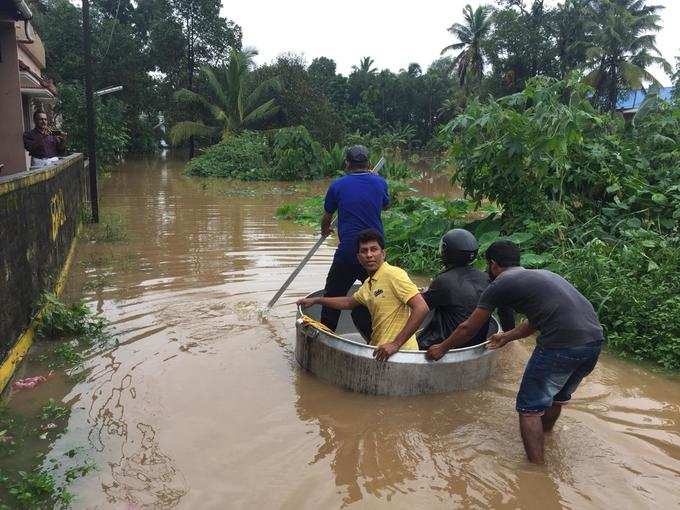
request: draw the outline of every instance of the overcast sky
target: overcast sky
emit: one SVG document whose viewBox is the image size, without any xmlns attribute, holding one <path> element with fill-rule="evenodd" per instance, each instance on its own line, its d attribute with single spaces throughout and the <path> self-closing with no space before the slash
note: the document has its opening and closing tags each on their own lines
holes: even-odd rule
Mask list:
<svg viewBox="0 0 680 510">
<path fill-rule="evenodd" d="M 454 41 L 446 29 L 453 23 L 462 21 L 462 8 L 469 3 L 474 7 L 482 3 L 496 2 L 473 0 L 343 0 L 336 2 L 313 0 L 274 1 L 268 0 L 223 0 L 223 14 L 243 27 L 245 46 L 254 46 L 259 52 L 257 64 L 270 62 L 283 52 L 303 54 L 309 64 L 318 55 L 333 58 L 338 66 L 338 71 L 346 75 L 350 73 L 352 65 L 357 64 L 362 57 L 371 55 L 379 69 L 388 68 L 396 72 L 415 61 L 425 69 L 439 55 L 440 49 Z M 673 65 L 680 52 L 680 0 L 656 0 L 650 3 L 666 5 L 662 15 L 663 29 L 657 36 L 658 46 L 664 57 Z M 670 84 L 670 79 L 659 69 L 651 70 L 664 85 Z M 547 5 L 558 1 L 546 0 Z"/>
</svg>

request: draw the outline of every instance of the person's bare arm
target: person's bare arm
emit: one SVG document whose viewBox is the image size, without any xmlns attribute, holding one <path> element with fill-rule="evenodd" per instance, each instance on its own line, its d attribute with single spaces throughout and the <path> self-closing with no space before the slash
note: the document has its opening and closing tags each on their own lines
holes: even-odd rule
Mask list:
<svg viewBox="0 0 680 510">
<path fill-rule="evenodd" d="M 497 308 L 497 312 L 501 327 L 505 331 L 509 331 L 515 328 L 516 324 L 514 311 L 508 307 L 500 306 Z"/>
<path fill-rule="evenodd" d="M 359 303 L 351 296 L 343 296 L 339 297 L 322 297 L 304 298 L 297 301 L 296 303 L 301 306 L 306 308 L 318 304 L 330 308 L 338 310 L 346 310 L 355 308 Z"/>
<path fill-rule="evenodd" d="M 332 234 L 333 230 L 331 226 L 333 214 L 324 211 L 321 221 L 321 234 L 324 236 L 328 236 Z"/>
<path fill-rule="evenodd" d="M 466 321 L 460 324 L 451 334 L 447 339 L 440 343 L 434 345 L 429 348 L 426 355 L 429 359 L 436 360 L 440 359 L 449 350 L 461 346 L 473 338 L 489 319 L 491 311 L 486 309 L 477 307 Z"/>
<path fill-rule="evenodd" d="M 487 349 L 497 349 L 512 341 L 527 337 L 534 333 L 536 330 L 528 321 L 524 321 L 512 330 L 505 332 L 497 333 L 491 336 L 487 345 Z"/>
<path fill-rule="evenodd" d="M 406 302 L 410 308 L 410 316 L 403 328 L 397 335 L 393 341 L 380 346 L 374 351 L 373 356 L 379 361 L 386 361 L 390 356 L 398 351 L 401 347 L 417 330 L 429 312 L 429 308 L 424 299 L 422 294 L 418 293 Z"/>
</svg>

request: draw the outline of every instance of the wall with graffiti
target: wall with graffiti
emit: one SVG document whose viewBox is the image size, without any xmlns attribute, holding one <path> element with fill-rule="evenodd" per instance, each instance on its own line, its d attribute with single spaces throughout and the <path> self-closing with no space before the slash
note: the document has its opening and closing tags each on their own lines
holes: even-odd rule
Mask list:
<svg viewBox="0 0 680 510">
<path fill-rule="evenodd" d="M 53 167 L 11 176 L 0 179 L 0 363 L 30 322 L 42 291 L 51 289 L 65 261 L 74 238 L 80 217 L 86 186 L 86 179 L 82 155 L 72 155 Z"/>
</svg>

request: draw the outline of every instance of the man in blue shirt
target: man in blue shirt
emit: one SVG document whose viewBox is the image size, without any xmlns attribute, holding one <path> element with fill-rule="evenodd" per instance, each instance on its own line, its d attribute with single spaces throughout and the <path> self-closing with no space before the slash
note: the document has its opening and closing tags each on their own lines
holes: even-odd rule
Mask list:
<svg viewBox="0 0 680 510">
<path fill-rule="evenodd" d="M 334 212 L 338 212 L 338 230 L 339 244 L 326 280 L 325 297 L 346 296 L 349 289 L 356 280 L 364 281 L 368 275 L 357 259 L 357 237 L 360 232 L 367 229 L 374 229 L 384 236 L 384 230 L 381 218 L 381 211 L 389 205 L 388 185 L 384 178 L 369 171 L 369 150 L 360 144 L 349 148 L 346 153 L 346 175 L 332 182 L 326 194 L 324 205 L 325 211 L 321 221 L 321 230 L 323 235 L 329 235 L 332 231 L 331 224 Z M 371 339 L 371 319 L 368 310 L 361 305 L 352 311 L 352 317 L 357 327 L 365 338 Z M 334 331 L 337 326 L 340 311 L 324 307 L 321 314 L 321 322 Z"/>
</svg>

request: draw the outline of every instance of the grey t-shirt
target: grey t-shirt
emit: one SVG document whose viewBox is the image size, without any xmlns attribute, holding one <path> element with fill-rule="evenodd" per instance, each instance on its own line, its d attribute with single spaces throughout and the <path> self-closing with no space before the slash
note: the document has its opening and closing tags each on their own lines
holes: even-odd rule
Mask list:
<svg viewBox="0 0 680 510">
<path fill-rule="evenodd" d="M 540 332 L 536 344 L 545 347 L 569 347 L 603 340 L 603 330 L 591 303 L 573 287 L 570 283 L 560 276 L 547 270 L 531 270 L 519 267 L 508 269 L 489 285 L 480 298 L 479 307 L 492 311 L 499 306 L 507 306 L 526 316 L 530 324 Z"/>
</svg>

